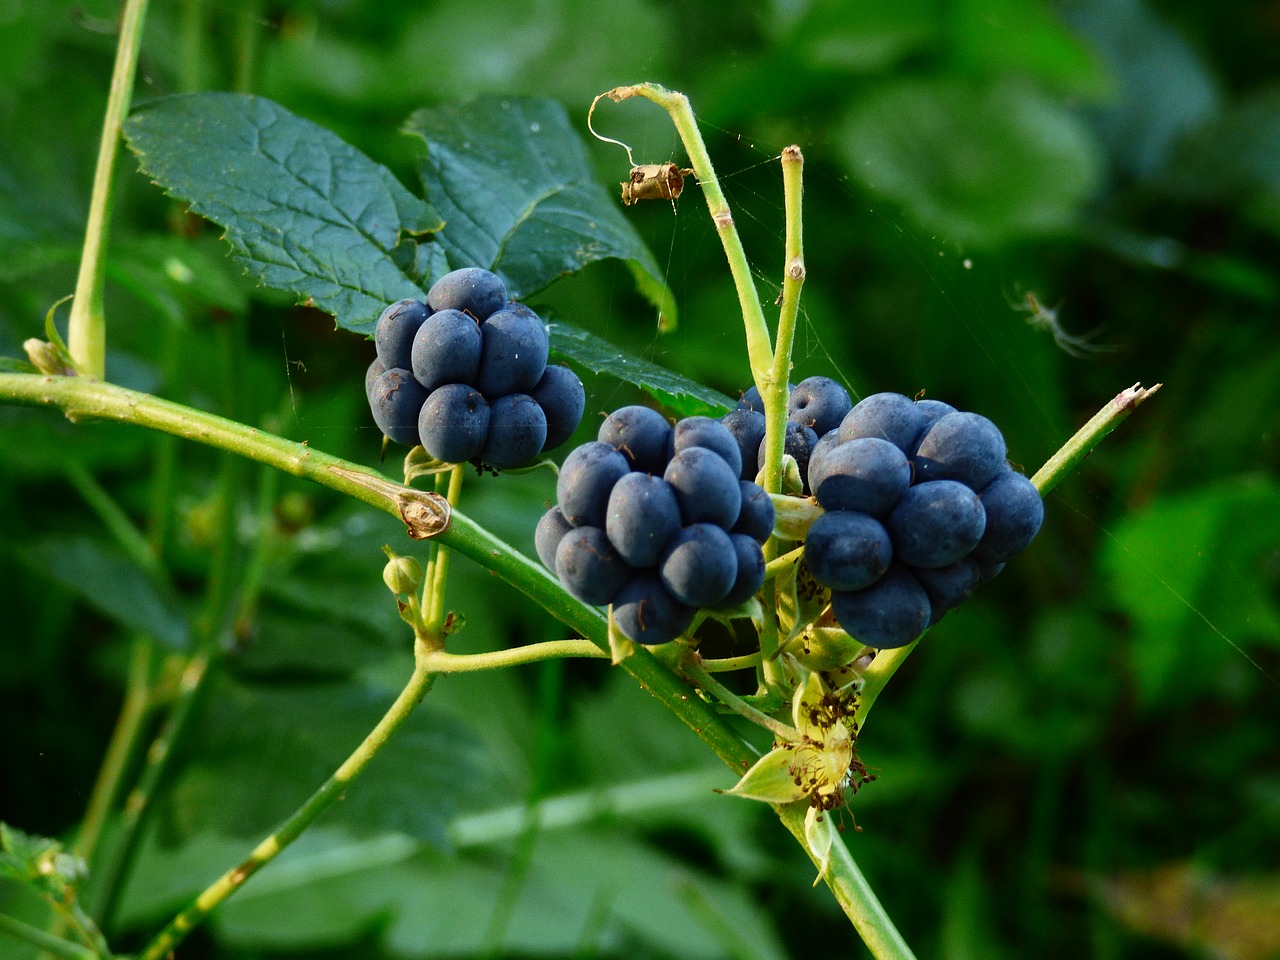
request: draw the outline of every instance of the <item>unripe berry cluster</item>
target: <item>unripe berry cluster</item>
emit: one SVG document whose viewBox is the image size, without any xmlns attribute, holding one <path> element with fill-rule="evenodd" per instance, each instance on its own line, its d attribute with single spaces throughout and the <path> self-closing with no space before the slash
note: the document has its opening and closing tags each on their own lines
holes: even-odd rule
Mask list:
<svg viewBox="0 0 1280 960">
<path fill-rule="evenodd" d="M 744 479 L 740 445 L 723 423 L 709 417 L 689 417 L 671 426 L 661 414 L 642 406 L 626 406 L 606 417 L 596 439 L 572 451 L 561 468 L 557 484 L 557 503 L 540 519 L 535 536 L 536 552 L 571 594 L 588 604 L 612 605 L 615 624 L 629 639 L 646 644 L 665 643 L 687 630 L 699 608 L 726 609 L 744 603 L 761 587 L 765 571 L 761 546 L 774 528 L 774 506 L 768 495 L 752 481 Z"/>
<path fill-rule="evenodd" d="M 508 299 L 504 283 L 496 274 L 481 268 L 463 268 L 440 277 L 427 293 L 426 302 L 408 299 L 391 304 L 381 313 L 375 328 L 376 357 L 365 375 L 366 392 L 375 422 L 387 437 L 406 446 L 422 445 L 431 457 L 449 463 L 478 462 L 497 470 L 526 465 L 540 453 L 562 444 L 576 429 L 586 404 L 583 383 L 566 366 L 547 366 L 549 343 L 545 324 L 530 308 Z"/>
</svg>

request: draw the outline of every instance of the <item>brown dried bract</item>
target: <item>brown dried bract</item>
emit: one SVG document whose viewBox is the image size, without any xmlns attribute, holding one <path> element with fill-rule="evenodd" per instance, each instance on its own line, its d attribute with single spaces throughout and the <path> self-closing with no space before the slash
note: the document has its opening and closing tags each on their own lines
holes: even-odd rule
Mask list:
<svg viewBox="0 0 1280 960">
<path fill-rule="evenodd" d="M 629 181 L 621 184 L 621 196 L 624 204 L 629 205 L 645 200 L 662 199 L 673 201 L 679 197 L 684 187 L 684 178 L 695 171 L 691 169 L 683 169 L 672 163 L 636 165 L 631 168 Z"/>
</svg>

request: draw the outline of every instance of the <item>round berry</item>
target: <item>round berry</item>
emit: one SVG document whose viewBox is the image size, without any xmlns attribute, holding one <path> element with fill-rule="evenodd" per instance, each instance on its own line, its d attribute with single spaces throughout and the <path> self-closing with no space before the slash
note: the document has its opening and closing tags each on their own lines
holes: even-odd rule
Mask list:
<svg viewBox="0 0 1280 960">
<path fill-rule="evenodd" d="M 672 429 L 666 419 L 657 411 L 640 405 L 632 405 L 620 408 L 609 415 L 603 422 L 598 432 L 598 440 L 612 446 L 623 454 L 633 469 L 646 473 L 661 474 L 668 461 Z"/>
<path fill-rule="evenodd" d="M 427 294 L 427 305 L 435 310 L 454 309 L 469 313 L 479 321 L 484 321 L 505 305 L 507 296 L 504 283 L 497 275 L 486 269 L 477 267 L 469 267 L 452 271 L 442 276 L 432 285 Z"/>
<path fill-rule="evenodd" d="M 887 392 L 872 395 L 862 399 L 851 409 L 840 424 L 839 433 L 842 442 L 862 438 L 876 438 L 888 441 L 909 457 L 914 450 L 914 446 L 924 426 L 925 416 L 919 405 L 904 395 Z"/>
<path fill-rule="evenodd" d="M 742 469 L 741 451 L 735 438 L 726 426 L 717 419 L 703 416 L 693 416 L 678 421 L 673 428 L 673 452 L 678 452 L 689 447 L 697 446 L 707 448 L 720 455 L 729 465 L 735 474 L 741 475 Z"/>
<path fill-rule="evenodd" d="M 643 570 L 638 572 L 614 598 L 612 614 L 615 624 L 622 633 L 635 642 L 651 645 L 665 643 L 679 637 L 691 624 L 696 613 L 695 608 L 677 601 L 664 587 L 656 571 Z"/>
<path fill-rule="evenodd" d="M 561 539 L 556 548 L 555 568 L 558 578 L 569 593 L 586 604 L 605 605 L 613 602 L 615 597 L 632 576 L 633 571 L 611 546 L 603 530 L 596 527 L 589 526 L 572 528 Z"/>
<path fill-rule="evenodd" d="M 788 420 L 810 427 L 820 437 L 839 427 L 844 417 L 851 411 L 851 400 L 844 387 L 830 378 L 822 376 L 808 377 L 796 386 L 788 399 Z"/>
<path fill-rule="evenodd" d="M 531 463 L 543 448 L 547 431 L 546 419 L 541 407 L 529 395 L 517 393 L 500 397 L 491 403 L 488 439 L 480 452 L 480 459 L 495 470 L 510 469 Z"/>
<path fill-rule="evenodd" d="M 694 607 L 710 606 L 723 600 L 735 583 L 737 572 L 737 554 L 729 534 L 720 527 L 709 523 L 696 523 L 682 529 L 672 541 L 661 561 L 659 572 L 663 585 L 677 600 Z"/>
<path fill-rule="evenodd" d="M 965 484 L 975 491 L 983 489 L 1006 464 L 1006 445 L 1002 435 L 994 423 L 979 414 L 967 412 L 954 412 L 940 417 L 922 435 L 913 459 L 917 480 L 954 480 Z"/>
<path fill-rule="evenodd" d="M 854 638 L 869 646 L 879 649 L 902 647 L 916 639 L 929 626 L 931 607 L 927 593 L 906 567 L 894 563 L 885 574 L 871 586 L 855 591 L 832 591 L 832 611 L 841 627 Z"/>
<path fill-rule="evenodd" d="M 542 563 L 551 570 L 555 572 L 556 552 L 561 540 L 569 531 L 575 529 L 565 518 L 558 505 L 552 507 L 544 513 L 535 530 L 535 549 Z"/>
<path fill-rule="evenodd" d="M 580 422 L 585 408 L 585 390 L 581 381 L 567 366 L 552 365 L 547 367 L 530 394 L 542 408 L 547 422 L 547 435 L 543 451 L 554 449 L 568 440 Z"/>
<path fill-rule="evenodd" d="M 739 449 L 742 466 L 740 475 L 742 480 L 754 480 L 758 472 L 758 461 L 759 451 L 766 432 L 766 422 L 763 413 L 744 408 L 732 411 L 720 419 L 722 423 L 733 437 Z"/>
<path fill-rule="evenodd" d="M 549 341 L 546 328 L 541 319 L 531 312 L 503 309 L 489 316 L 479 327 L 482 341 L 479 364 L 474 385 L 489 398 L 530 391 L 539 381 L 545 370 L 549 352 Z"/>
<path fill-rule="evenodd" d="M 863 437 L 838 444 L 825 450 L 816 463 L 811 465 L 809 479 L 811 487 L 820 504 L 828 511 L 847 510 L 882 517 L 893 509 L 908 488 L 911 477 L 910 465 L 902 451 L 886 439 Z"/>
<path fill-rule="evenodd" d="M 739 478 L 719 455 L 703 447 L 690 447 L 675 454 L 662 476 L 673 488 L 685 525 L 703 522 L 715 523 L 726 531 L 734 526 L 741 510 L 741 490 Z"/>
<path fill-rule="evenodd" d="M 481 332 L 476 320 L 458 310 L 449 309 L 437 311 L 425 320 L 418 329 L 412 343 L 412 368 L 415 378 L 429 391 L 445 384 L 473 384 L 477 373 L 481 354 Z"/>
<path fill-rule="evenodd" d="M 835 590 L 851 591 L 867 587 L 884 575 L 890 564 L 893 554 L 890 538 L 883 525 L 867 514 L 841 510 L 822 514 L 809 529 L 804 545 L 805 564 L 819 582 Z"/>
<path fill-rule="evenodd" d="M 628 563 L 637 568 L 656 566 L 681 528 L 681 515 L 674 491 L 662 478 L 637 472 L 629 472 L 616 482 L 609 496 L 605 529 L 610 541 Z"/>
<path fill-rule="evenodd" d="M 986 565 L 1006 561 L 1026 548 L 1034 539 L 1043 521 L 1044 513 L 1043 501 L 1036 487 L 1023 475 L 1006 466 L 981 492 L 979 496 L 986 514 L 986 527 L 981 540 L 974 549 L 974 556 Z"/>
<path fill-rule="evenodd" d="M 574 449 L 566 458 L 560 469 L 556 487 L 558 502 L 564 516 L 575 526 L 593 526 L 603 528 L 606 523 L 608 499 L 615 483 L 630 471 L 625 457 L 610 445 L 600 442 L 589 442 Z"/>
<path fill-rule="evenodd" d="M 418 330 L 432 311 L 418 300 L 404 299 L 391 304 L 383 310 L 375 324 L 374 340 L 378 357 L 387 369 L 411 369 L 413 341 Z"/>
<path fill-rule="evenodd" d="M 776 511 L 772 500 L 766 491 L 753 481 L 740 481 L 741 498 L 742 504 L 738 519 L 730 532 L 749 536 L 759 544 L 763 544 L 772 534 L 776 518 Z"/>
<path fill-rule="evenodd" d="M 735 550 L 737 562 L 737 576 L 727 595 L 715 606 L 721 608 L 736 607 L 754 596 L 763 584 L 765 575 L 765 562 L 759 543 L 750 536 L 731 532 L 730 538 Z"/>
<path fill-rule="evenodd" d="M 414 379 L 410 371 L 404 368 L 389 368 L 376 377 L 368 395 L 374 420 L 381 431 L 393 441 L 411 447 L 419 444 L 418 429 L 419 412 L 427 398 L 427 393 Z"/>
<path fill-rule="evenodd" d="M 979 542 L 985 529 L 985 512 L 978 495 L 962 483 L 952 480 L 939 480 L 920 483 L 909 488 L 884 522 L 893 544 L 895 558 L 913 567 L 936 568 L 949 565 L 968 555 Z"/>
<path fill-rule="evenodd" d="M 465 384 L 447 384 L 431 392 L 422 407 L 417 426 L 420 442 L 429 455 L 446 463 L 460 463 L 472 460 L 479 455 L 489 436 L 491 424 L 491 408 L 483 396 L 472 387 Z"/>
</svg>

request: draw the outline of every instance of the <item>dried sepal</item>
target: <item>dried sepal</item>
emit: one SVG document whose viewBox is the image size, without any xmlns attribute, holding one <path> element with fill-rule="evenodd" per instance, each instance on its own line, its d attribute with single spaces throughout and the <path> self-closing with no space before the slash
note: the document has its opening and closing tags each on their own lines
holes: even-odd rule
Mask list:
<svg viewBox="0 0 1280 960">
<path fill-rule="evenodd" d="M 683 189 L 685 176 L 695 172 L 691 169 L 683 169 L 672 163 L 635 165 L 631 168 L 628 182 L 621 183 L 621 197 L 624 204 L 629 205 L 645 200 L 663 199 L 673 201 L 679 197 Z"/>
</svg>

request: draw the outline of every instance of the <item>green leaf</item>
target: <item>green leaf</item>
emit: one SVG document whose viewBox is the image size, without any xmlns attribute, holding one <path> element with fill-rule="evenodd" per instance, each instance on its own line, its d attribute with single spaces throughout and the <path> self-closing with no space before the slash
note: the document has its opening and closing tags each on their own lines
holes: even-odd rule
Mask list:
<svg viewBox="0 0 1280 960">
<path fill-rule="evenodd" d="M 605 373 L 641 388 L 682 417 L 700 414 L 719 416 L 736 405 L 729 397 L 645 360 L 628 354 L 596 335 L 571 325 L 557 322 L 548 325 L 551 347 L 555 355 L 572 360 L 594 373 Z"/>
<path fill-rule="evenodd" d="M 440 229 L 440 217 L 428 204 L 405 189 L 391 172 L 328 131 L 263 98 L 227 93 L 203 93 L 168 97 L 139 106 L 125 124 L 125 134 L 143 170 L 172 195 L 189 202 L 194 211 L 222 226 L 235 254 L 264 285 L 294 293 L 298 299 L 334 314 L 340 327 L 368 334 L 381 310 L 395 299 L 423 296 L 419 249 L 413 238 Z"/>
<path fill-rule="evenodd" d="M 186 833 L 209 828 L 248 837 L 270 830 L 306 800 L 361 742 L 390 706 L 395 692 L 359 683 L 319 683 L 276 687 L 223 681 L 209 693 L 207 711 L 198 724 L 197 755 L 169 797 L 172 822 Z M 395 830 L 441 846 L 447 843 L 447 823 L 459 808 L 478 797 L 489 779 L 476 760 L 480 748 L 465 725 L 426 706 L 417 709 L 326 817 L 326 823 L 341 822 L 358 833 Z"/>
<path fill-rule="evenodd" d="M 183 649 L 190 643 L 188 625 L 177 599 L 165 584 L 158 583 L 121 550 L 105 541 L 83 535 L 52 535 L 28 546 L 19 554 L 31 566 L 67 588 L 97 612 L 126 627 L 140 632 L 172 648 Z"/>
<path fill-rule="evenodd" d="M 1068 228 L 1099 180 L 1100 158 L 1088 133 L 1064 106 L 1026 86 L 1009 82 L 983 83 L 943 78 L 902 80 L 882 88 L 855 107 L 837 133 L 847 168 L 873 191 L 901 205 L 923 229 L 960 244 L 996 246 L 1030 235 L 1052 234 Z"/>
<path fill-rule="evenodd" d="M 1257 642 L 1280 646 L 1280 613 L 1270 585 L 1257 574 L 1280 541 L 1280 485 L 1273 478 L 1245 477 L 1176 497 L 1163 498 L 1120 521 L 1107 542 L 1100 559 L 1116 600 L 1133 623 L 1133 639 L 1129 649 L 1139 691 L 1147 705 L 1175 692 L 1175 676 L 1206 676 L 1210 666 L 1241 655 L 1234 648 Z"/>
<path fill-rule="evenodd" d="M 452 267 L 485 266 L 502 276 L 513 299 L 525 297 L 594 261 L 609 258 L 625 260 L 643 294 L 661 311 L 660 327 L 670 329 L 676 321 L 676 305 L 658 264 L 613 198 L 594 178 L 581 140 L 560 103 L 548 99 L 483 97 L 469 103 L 418 110 L 406 122 L 405 131 L 422 139 L 426 148 L 418 167 L 428 195 L 446 220 L 440 240 Z"/>
</svg>

